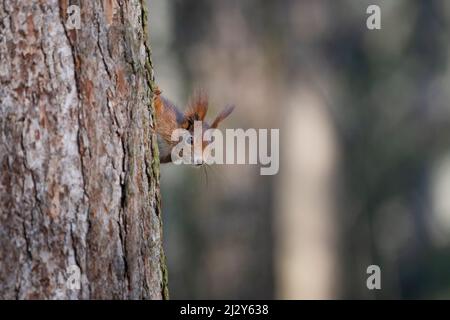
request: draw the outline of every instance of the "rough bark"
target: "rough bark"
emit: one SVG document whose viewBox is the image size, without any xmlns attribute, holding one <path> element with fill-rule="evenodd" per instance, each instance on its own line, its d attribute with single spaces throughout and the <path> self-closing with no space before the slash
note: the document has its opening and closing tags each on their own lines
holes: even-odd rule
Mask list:
<svg viewBox="0 0 450 320">
<path fill-rule="evenodd" d="M 159 185 L 159 164 L 155 137 L 153 131 L 153 107 L 151 103 L 153 79 L 149 45 L 147 40 L 145 4 L 140 0 L 71 1 L 63 0 L 38 1 L 0 0 L 0 298 L 41 299 L 158 299 L 167 297 L 166 272 L 162 248 Z M 76 4 L 81 8 L 81 29 L 70 30 L 67 26 L 67 6 Z M 67 286 L 72 266 L 77 266 L 81 272 L 81 286 L 79 290 Z"/>
</svg>

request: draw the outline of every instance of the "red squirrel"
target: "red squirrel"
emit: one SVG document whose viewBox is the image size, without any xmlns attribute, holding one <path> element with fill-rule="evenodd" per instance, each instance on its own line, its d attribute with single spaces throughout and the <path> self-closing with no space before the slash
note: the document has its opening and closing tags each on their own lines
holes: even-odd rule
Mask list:
<svg viewBox="0 0 450 320">
<path fill-rule="evenodd" d="M 156 87 L 154 99 L 154 103 L 156 114 L 156 123 L 155 125 L 159 150 L 160 163 L 168 163 L 172 162 L 171 155 L 172 149 L 179 141 L 171 141 L 172 132 L 176 129 L 184 129 L 189 131 L 193 136 L 194 125 L 194 121 L 202 121 L 202 126 L 203 132 L 210 128 L 217 128 L 220 122 L 230 115 L 235 106 L 228 106 L 223 109 L 210 125 L 204 120 L 208 109 L 208 99 L 206 95 L 200 91 L 192 97 L 184 113 L 179 110 L 176 106 L 167 99 L 161 95 L 161 91 Z M 203 149 L 209 144 L 203 140 L 202 147 Z"/>
</svg>

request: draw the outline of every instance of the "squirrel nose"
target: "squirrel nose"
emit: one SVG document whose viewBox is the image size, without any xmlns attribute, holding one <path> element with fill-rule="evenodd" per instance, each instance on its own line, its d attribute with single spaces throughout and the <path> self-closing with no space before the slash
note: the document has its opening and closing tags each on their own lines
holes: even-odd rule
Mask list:
<svg viewBox="0 0 450 320">
<path fill-rule="evenodd" d="M 195 167 L 199 167 L 203 165 L 204 163 L 203 159 L 198 159 L 194 164 Z"/>
</svg>

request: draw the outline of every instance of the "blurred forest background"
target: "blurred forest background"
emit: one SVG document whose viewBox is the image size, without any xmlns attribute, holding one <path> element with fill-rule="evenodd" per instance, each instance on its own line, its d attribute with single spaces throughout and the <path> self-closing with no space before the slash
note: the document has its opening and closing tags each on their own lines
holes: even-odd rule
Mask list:
<svg viewBox="0 0 450 320">
<path fill-rule="evenodd" d="M 280 174 L 273 176 L 260 176 L 258 165 L 218 165 L 208 168 L 208 180 L 202 170 L 184 166 L 163 165 L 161 171 L 165 245 L 169 268 L 169 283 L 171 298 L 236 299 L 383 298 L 450 298 L 450 0 L 384 0 L 246 0 L 149 0 L 152 51 L 157 83 L 166 95 L 182 109 L 194 88 L 204 88 L 209 94 L 212 104 L 209 119 L 224 105 L 234 103 L 238 107 L 221 128 L 280 128 Z M 371 3 L 381 6 L 381 30 L 369 31 L 366 26 L 366 9 Z M 372 264 L 380 265 L 382 290 L 368 290 L 366 268 Z"/>
</svg>

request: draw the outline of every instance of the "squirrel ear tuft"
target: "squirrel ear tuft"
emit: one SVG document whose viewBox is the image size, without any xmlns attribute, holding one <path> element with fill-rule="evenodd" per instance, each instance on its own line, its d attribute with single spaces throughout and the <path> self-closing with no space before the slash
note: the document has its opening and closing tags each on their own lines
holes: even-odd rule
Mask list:
<svg viewBox="0 0 450 320">
<path fill-rule="evenodd" d="M 208 98 L 206 94 L 202 90 L 198 90 L 189 103 L 186 113 L 185 112 L 185 117 L 200 121 L 203 121 L 206 115 L 208 108 Z"/>
<path fill-rule="evenodd" d="M 230 106 L 226 106 L 217 117 L 216 117 L 211 126 L 211 128 L 217 128 L 220 122 L 224 120 L 226 118 L 231 114 L 235 107 L 236 106 L 232 105 Z"/>
</svg>

